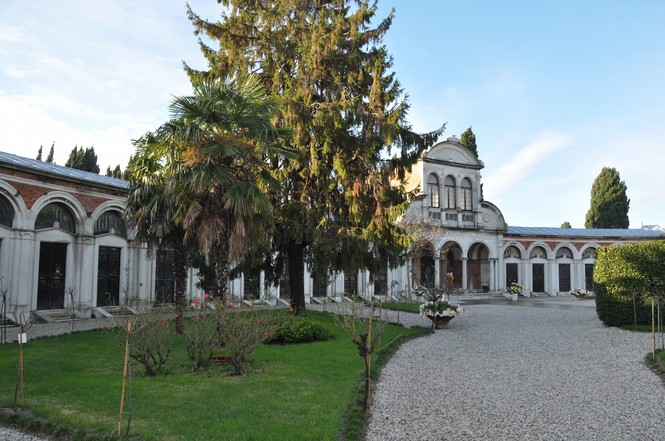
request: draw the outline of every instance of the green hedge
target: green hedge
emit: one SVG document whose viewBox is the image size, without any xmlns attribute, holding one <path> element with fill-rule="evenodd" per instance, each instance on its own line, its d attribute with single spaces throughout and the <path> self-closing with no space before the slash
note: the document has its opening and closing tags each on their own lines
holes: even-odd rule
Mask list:
<svg viewBox="0 0 665 441">
<path fill-rule="evenodd" d="M 594 276 L 596 299 L 596 308 L 598 316 L 603 323 L 608 326 L 619 326 L 629 324 L 651 324 L 651 310 L 650 303 L 645 294 L 650 291 L 654 296 L 661 297 L 665 296 L 665 240 L 645 242 L 610 246 L 599 250 L 594 270 Z"/>
<path fill-rule="evenodd" d="M 609 294 L 605 286 L 601 284 L 595 284 L 596 304 L 596 309 L 599 319 L 607 326 L 620 326 L 634 323 L 634 312 L 632 295 L 629 293 L 623 293 Z M 645 297 L 641 295 L 636 299 L 635 312 L 637 316 L 637 324 L 651 324 L 651 306 L 644 301 Z"/>
</svg>

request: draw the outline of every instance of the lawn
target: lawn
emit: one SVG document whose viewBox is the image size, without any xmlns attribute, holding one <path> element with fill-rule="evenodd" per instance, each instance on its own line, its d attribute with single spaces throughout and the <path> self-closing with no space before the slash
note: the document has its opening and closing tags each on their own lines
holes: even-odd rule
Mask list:
<svg viewBox="0 0 665 441">
<path fill-rule="evenodd" d="M 174 336 L 175 347 L 164 373 L 154 377 L 144 377 L 140 364 L 132 364 L 131 435 L 146 440 L 337 440 L 340 433 L 358 432 L 358 427 L 347 428 L 347 410 L 353 410 L 359 394 L 363 364 L 356 347 L 345 334 L 338 332 L 336 339 L 323 342 L 289 345 L 260 345 L 255 352 L 254 361 L 245 376 L 232 376 L 227 366 L 213 366 L 204 371 L 192 372 L 180 337 Z M 29 341 L 24 347 L 25 405 L 53 425 L 103 435 L 114 433 L 117 427 L 122 377 L 123 349 L 113 342 L 112 333 L 116 331 L 94 331 Z M 14 344 L 0 346 L 0 407 L 10 407 L 13 401 L 18 363 L 18 346 Z M 410 329 L 390 325 L 383 340 L 389 342 L 401 334 L 406 339 L 428 334 L 430 330 L 423 328 Z M 333 325 L 333 317 L 310 311 L 308 316 Z M 126 412 L 122 419 L 126 422 L 130 415 Z"/>
</svg>

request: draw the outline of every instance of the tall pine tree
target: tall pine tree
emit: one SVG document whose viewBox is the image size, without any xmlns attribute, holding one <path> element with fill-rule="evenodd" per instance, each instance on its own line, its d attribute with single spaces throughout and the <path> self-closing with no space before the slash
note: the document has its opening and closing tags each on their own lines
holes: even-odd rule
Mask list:
<svg viewBox="0 0 665 441">
<path fill-rule="evenodd" d="M 398 256 L 410 237 L 393 222 L 407 206 L 407 196 L 398 184 L 408 168 L 416 162 L 423 150 L 436 141 L 444 128 L 423 135 L 414 133 L 406 120 L 409 106 L 392 69 L 392 60 L 382 41 L 391 24 L 394 11 L 376 26 L 371 26 L 377 9 L 376 2 L 341 0 L 275 0 L 258 2 L 254 0 L 221 0 L 224 11 L 219 22 L 204 21 L 190 9 L 189 16 L 198 34 L 204 34 L 219 45 L 217 49 L 200 42 L 210 70 L 196 71 L 184 65 L 192 80 L 208 76 L 217 77 L 252 72 L 259 75 L 269 94 L 280 96 L 282 105 L 277 118 L 278 125 L 295 130 L 288 146 L 301 153 L 298 158 L 281 161 L 271 159 L 272 173 L 282 184 L 281 193 L 272 195 L 275 208 L 272 250 L 264 255 L 267 260 L 276 255 L 276 261 L 264 266 L 270 279 L 277 279 L 287 263 L 292 306 L 299 312 L 304 311 L 304 268 L 307 261 L 315 278 L 323 283 L 331 272 L 364 268 L 379 272 Z"/>
<path fill-rule="evenodd" d="M 586 215 L 585 224 L 585 228 L 629 228 L 629 219 L 628 214 L 630 201 L 627 197 L 626 193 L 627 189 L 625 182 L 621 181 L 619 173 L 615 168 L 604 167 L 594 181 L 591 191 L 591 201 L 590 208 Z"/>
<path fill-rule="evenodd" d="M 35 160 L 42 161 L 42 157 L 43 147 L 41 144 L 38 151 L 38 154 Z"/>
</svg>

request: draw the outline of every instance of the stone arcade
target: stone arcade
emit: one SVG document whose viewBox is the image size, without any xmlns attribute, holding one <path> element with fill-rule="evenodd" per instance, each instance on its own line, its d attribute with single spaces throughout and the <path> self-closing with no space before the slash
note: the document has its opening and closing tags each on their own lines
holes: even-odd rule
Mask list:
<svg viewBox="0 0 665 441">
<path fill-rule="evenodd" d="M 0 152 L 0 289 L 5 295 L 7 317 L 12 320 L 35 311 L 74 310 L 79 317 L 90 317 L 96 308 L 117 305 L 173 301 L 173 281 L 170 275 L 170 259 L 168 253 L 148 253 L 147 246 L 133 242 L 121 216 L 129 184 L 125 181 Z M 454 136 L 425 152 L 408 179 L 408 190 L 419 190 L 420 194 L 413 200 L 403 220 L 418 230 L 419 238 L 413 257 L 405 266 L 373 275 L 366 273 L 332 275 L 330 284 L 318 284 L 307 273 L 305 277 L 306 298 L 312 302 L 341 298 L 344 294 L 405 296 L 417 285 L 442 287 L 451 282 L 457 292 L 502 292 L 513 280 L 525 286 L 525 295 L 558 295 L 574 288 L 591 289 L 596 248 L 610 244 L 665 238 L 663 231 L 615 229 L 590 230 L 582 229 L 508 227 L 498 206 L 482 199 L 480 170 L 485 166 L 458 142 Z M 262 274 L 244 275 L 230 282 L 230 294 L 240 297 L 272 300 L 289 296 L 283 286 L 266 286 Z M 189 297 L 200 296 L 194 271 L 190 271 L 187 287 Z"/>
</svg>

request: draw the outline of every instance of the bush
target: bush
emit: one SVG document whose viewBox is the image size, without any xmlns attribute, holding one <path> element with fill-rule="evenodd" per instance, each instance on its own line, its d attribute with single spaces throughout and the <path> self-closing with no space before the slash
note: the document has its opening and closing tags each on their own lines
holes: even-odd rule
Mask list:
<svg viewBox="0 0 665 441">
<path fill-rule="evenodd" d="M 294 319 L 290 325 L 277 330 L 269 342 L 274 343 L 302 343 L 328 340 L 334 338 L 333 330 L 326 324 L 303 317 L 299 317 Z"/>
<path fill-rule="evenodd" d="M 665 293 L 665 241 L 651 241 L 639 243 L 633 243 L 608 247 L 599 250 L 594 270 L 594 277 L 596 296 L 596 307 L 599 318 L 608 326 L 619 326 L 627 324 L 651 324 L 651 312 L 650 305 L 646 298 L 646 293 L 649 292 L 661 299 Z"/>
<path fill-rule="evenodd" d="M 635 320 L 635 313 L 637 316 L 637 324 L 651 324 L 651 307 L 649 303 L 645 303 L 644 299 L 641 295 L 636 298 L 636 309 L 633 308 L 633 299 L 631 293 L 624 293 L 610 294 L 604 285 L 600 284 L 596 284 L 595 288 L 596 300 L 596 309 L 599 319 L 607 326 L 622 326 L 628 324 L 633 324 Z"/>
<path fill-rule="evenodd" d="M 186 350 L 189 358 L 192 362 L 194 370 L 198 370 L 207 367 L 212 357 L 213 350 L 219 343 L 219 339 L 216 316 L 210 314 L 205 315 L 198 315 L 188 323 L 184 330 L 184 341 Z"/>
</svg>

